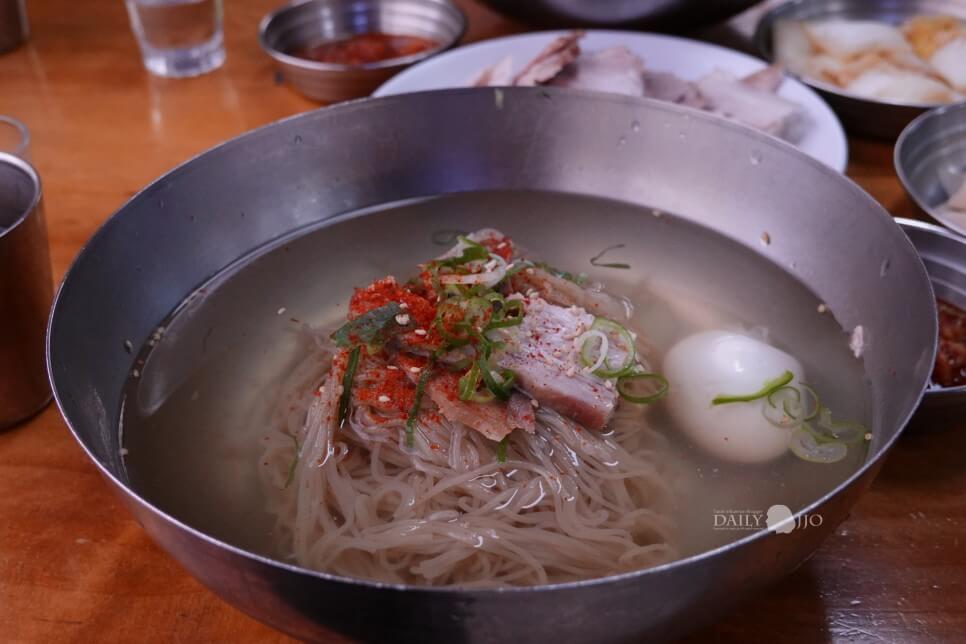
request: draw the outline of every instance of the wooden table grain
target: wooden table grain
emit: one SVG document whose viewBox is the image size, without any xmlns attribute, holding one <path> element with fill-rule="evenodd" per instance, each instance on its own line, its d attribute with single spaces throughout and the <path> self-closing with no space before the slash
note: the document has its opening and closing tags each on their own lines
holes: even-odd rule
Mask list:
<svg viewBox="0 0 966 644">
<path fill-rule="evenodd" d="M 225 19 L 228 59 L 224 68 L 200 78 L 174 81 L 152 78 L 142 69 L 121 0 L 43 0 L 29 3 L 32 35 L 28 46 L 0 57 L 0 112 L 23 120 L 33 133 L 32 157 L 44 184 L 54 273 L 59 277 L 95 227 L 141 187 L 175 165 L 217 143 L 255 127 L 317 106 L 276 83 L 273 68 L 254 41 L 258 19 L 279 0 L 234 0 L 227 2 Z M 228 606 L 196 582 L 150 540 L 121 507 L 71 437 L 52 406 L 26 424 L 0 434 L 0 640 L 18 642 L 267 642 L 288 640 Z M 805 566 L 719 623 L 687 641 L 851 642 L 855 641 L 930 642 L 962 640 L 966 631 L 966 428 L 959 418 L 950 429 L 929 428 L 907 433 L 890 456 L 879 478 L 848 520 Z M 889 144 L 852 139 L 848 174 L 896 216 L 918 216 L 894 175 Z M 464 0 L 471 22 L 468 41 L 521 31 L 523 27 Z"/>
</svg>

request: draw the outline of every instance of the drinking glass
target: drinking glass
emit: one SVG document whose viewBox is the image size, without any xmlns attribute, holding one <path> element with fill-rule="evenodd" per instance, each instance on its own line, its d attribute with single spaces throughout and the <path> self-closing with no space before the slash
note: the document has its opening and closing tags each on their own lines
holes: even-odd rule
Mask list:
<svg viewBox="0 0 966 644">
<path fill-rule="evenodd" d="M 125 0 L 132 28 L 141 51 L 143 64 L 149 72 L 162 77 L 179 78 L 201 75 L 219 67 L 225 60 L 222 19 L 223 11 L 222 0 Z"/>
</svg>

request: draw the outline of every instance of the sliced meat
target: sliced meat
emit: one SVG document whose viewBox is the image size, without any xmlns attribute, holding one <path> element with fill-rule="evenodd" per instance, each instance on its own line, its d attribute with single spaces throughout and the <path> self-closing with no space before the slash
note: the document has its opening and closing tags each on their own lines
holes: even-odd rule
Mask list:
<svg viewBox="0 0 966 644">
<path fill-rule="evenodd" d="M 512 84 L 516 86 L 533 86 L 542 84 L 551 80 L 566 66 L 575 61 L 580 54 L 580 48 L 578 42 L 585 34 L 581 31 L 574 31 L 553 41 L 522 69 L 514 78 Z"/>
<path fill-rule="evenodd" d="M 774 93 L 778 90 L 784 79 L 784 69 L 782 65 L 778 64 L 772 64 L 756 72 L 741 78 L 741 82 L 747 86 L 753 88 Z"/>
<path fill-rule="evenodd" d="M 449 421 L 461 423 L 494 441 L 499 441 L 515 429 L 519 428 L 532 433 L 534 429 L 534 421 L 532 410 L 529 418 L 520 412 L 520 403 L 511 396 L 510 404 L 495 400 L 487 403 L 463 401 L 459 399 L 459 379 L 461 374 L 449 371 L 442 367 L 437 367 L 426 386 L 425 395 L 439 410 L 439 414 Z M 395 358 L 395 363 L 413 382 L 417 381 L 426 363 L 425 359 L 404 354 L 398 354 Z"/>
<path fill-rule="evenodd" d="M 644 81 L 642 77 L 644 66 L 640 58 L 625 47 L 619 46 L 580 56 L 549 81 L 548 84 L 567 88 L 621 94 L 639 97 L 644 95 Z"/>
<path fill-rule="evenodd" d="M 697 89 L 692 83 L 681 78 L 672 73 L 649 70 L 643 70 L 642 77 L 644 88 L 643 93 L 645 97 L 701 109 L 705 108 L 706 102 Z"/>
<path fill-rule="evenodd" d="M 530 433 L 534 433 L 535 429 L 535 409 L 531 403 L 531 399 L 515 391 L 510 397 L 507 403 L 508 417 L 511 423 L 517 427 L 521 428 Z"/>
<path fill-rule="evenodd" d="M 615 389 L 606 385 L 604 380 L 584 371 L 581 367 L 574 340 L 591 327 L 595 317 L 579 307 L 564 308 L 535 297 L 528 299 L 526 313 L 520 326 L 504 328 L 499 333 L 505 346 L 495 356 L 498 366 L 515 372 L 517 387 L 537 401 L 539 405 L 546 406 L 590 429 L 601 430 L 607 425 L 617 405 L 619 396 Z"/>
<path fill-rule="evenodd" d="M 805 125 L 805 114 L 800 106 L 777 95 L 745 84 L 733 75 L 720 69 L 697 80 L 696 86 L 708 103 L 710 110 L 718 114 L 751 126 L 770 134 L 792 141 L 799 140 Z"/>
<path fill-rule="evenodd" d="M 485 69 L 472 81 L 471 86 L 476 86 L 480 87 L 489 86 L 509 86 L 513 85 L 514 74 L 513 73 L 513 62 L 512 57 L 506 56 L 494 65 Z"/>
<path fill-rule="evenodd" d="M 510 281 L 512 290 L 524 293 L 535 291 L 546 301 L 562 306 L 576 306 L 595 315 L 618 321 L 629 319 L 629 304 L 609 294 L 585 288 L 566 279 L 558 277 L 539 267 L 530 267 L 522 270 L 513 275 Z"/>
</svg>

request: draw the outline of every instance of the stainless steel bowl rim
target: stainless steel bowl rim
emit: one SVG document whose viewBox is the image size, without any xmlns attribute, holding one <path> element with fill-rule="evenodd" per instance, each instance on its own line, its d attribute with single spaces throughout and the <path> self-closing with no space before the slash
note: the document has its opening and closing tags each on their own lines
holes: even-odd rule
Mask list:
<svg viewBox="0 0 966 644">
<path fill-rule="evenodd" d="M 23 211 L 10 224 L 5 227 L 0 227 L 0 239 L 15 230 L 32 211 L 36 208 L 42 197 L 42 185 L 39 175 L 30 163 L 14 155 L 0 151 L 0 163 L 13 166 L 27 174 L 36 187 L 35 193 L 30 202 Z"/>
<path fill-rule="evenodd" d="M 223 150 L 280 124 L 300 119 L 321 110 L 350 111 L 368 103 L 398 101 L 402 96 L 358 99 L 291 116 L 253 129 L 210 148 L 183 162 L 146 185 L 107 218 L 76 255 L 57 290 L 48 320 L 46 361 L 54 400 L 73 437 L 101 473 L 133 501 L 156 516 L 201 540 L 241 557 L 275 568 L 328 581 L 376 589 L 444 594 L 460 593 L 466 596 L 488 596 L 510 594 L 526 595 L 543 591 L 579 589 L 609 584 L 620 580 L 643 579 L 663 572 L 685 567 L 765 539 L 771 534 L 768 529 L 759 530 L 725 545 L 650 568 L 581 581 L 530 586 L 481 589 L 458 586 L 437 587 L 407 584 L 386 583 L 331 574 L 298 566 L 251 552 L 210 536 L 162 510 L 139 495 L 109 469 L 85 443 L 67 415 L 66 408 L 53 376 L 54 370 L 51 349 L 51 332 L 64 288 L 71 273 L 99 237 L 105 234 L 112 221 L 143 193 L 181 173 L 197 159 L 217 150 Z M 578 94 L 600 101 L 644 104 L 650 109 L 667 112 L 696 121 L 705 120 L 755 139 L 764 147 L 787 147 L 804 162 L 812 164 L 833 181 L 843 181 L 883 219 L 894 222 L 893 218 L 867 193 L 852 180 L 798 150 L 794 145 L 722 117 L 695 111 L 690 108 L 657 100 L 579 90 L 551 88 L 504 88 L 505 94 L 520 93 Z M 924 394 L 924 385 L 915 397 L 916 403 L 901 418 L 896 432 L 879 446 L 876 452 L 867 454 L 865 462 L 834 488 L 811 502 L 793 515 L 797 519 L 812 512 L 862 477 L 869 469 L 877 466 L 883 454 L 892 447 L 910 421 Z M 407 94 L 411 97 L 476 92 L 489 92 L 491 88 L 461 88 Z M 331 217 L 315 224 L 320 229 L 354 217 L 356 213 L 351 212 Z M 919 270 L 928 284 L 928 274 L 920 259 Z M 936 348 L 933 344 L 929 364 L 934 363 Z M 913 243 L 903 235 L 906 244 L 915 252 Z"/>
<path fill-rule="evenodd" d="M 902 152 L 910 140 L 926 122 L 936 118 L 940 118 L 950 112 L 959 111 L 966 111 L 966 102 L 961 102 L 938 107 L 927 111 L 913 119 L 900 133 L 893 150 L 893 165 L 902 185 L 919 208 L 937 220 L 945 223 L 944 217 L 935 213 L 934 208 L 924 201 L 913 187 L 901 158 Z M 960 242 L 964 239 L 949 228 L 944 228 L 908 219 L 901 219 L 903 223 L 927 225 L 934 229 L 941 230 L 947 236 L 956 237 Z"/>
<path fill-rule="evenodd" d="M 921 103 L 874 98 L 850 92 L 832 84 L 807 76 L 797 74 L 789 70 L 784 71 L 805 84 L 825 92 L 858 101 L 885 106 L 928 110 L 939 107 L 953 105 L 945 103 Z M 760 55 L 770 62 L 775 62 L 773 51 L 773 46 L 769 39 L 773 37 L 773 24 L 785 14 L 793 11 L 796 7 L 808 4 L 810 0 L 790 0 L 770 10 L 759 19 L 753 35 L 753 41 Z"/>
<path fill-rule="evenodd" d="M 308 70 L 319 71 L 338 72 L 389 69 L 406 66 L 426 59 L 450 48 L 460 41 L 467 29 L 467 19 L 465 13 L 457 6 L 447 0 L 421 0 L 419 1 L 450 6 L 459 20 L 459 28 L 451 38 L 440 42 L 435 46 L 423 51 L 405 56 L 356 65 L 315 61 L 288 54 L 273 47 L 267 42 L 266 35 L 273 21 L 287 12 L 303 5 L 318 2 L 318 0 L 298 0 L 298 1 L 282 6 L 266 14 L 259 23 L 258 34 L 258 42 L 264 52 L 278 62 Z"/>
<path fill-rule="evenodd" d="M 966 257 L 966 239 L 944 227 L 926 222 L 905 218 L 896 218 L 896 222 L 904 229 L 914 229 L 939 236 L 961 245 Z M 966 384 L 956 387 L 945 387 L 931 388 L 927 387 L 923 394 L 931 399 L 962 398 L 966 397 Z"/>
</svg>

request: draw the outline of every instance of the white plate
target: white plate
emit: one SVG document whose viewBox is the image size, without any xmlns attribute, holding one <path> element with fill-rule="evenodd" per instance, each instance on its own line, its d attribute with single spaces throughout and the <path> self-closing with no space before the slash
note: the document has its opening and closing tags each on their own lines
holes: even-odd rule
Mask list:
<svg viewBox="0 0 966 644">
<path fill-rule="evenodd" d="M 515 68 L 519 69 L 553 39 L 568 32 L 555 31 L 524 34 L 488 40 L 461 47 L 433 57 L 398 74 L 379 87 L 372 95 L 383 96 L 429 90 L 466 86 L 484 69 L 508 55 L 512 56 Z M 623 45 L 641 57 L 649 69 L 672 72 L 687 80 L 694 80 L 718 68 L 742 77 L 765 67 L 767 63 L 744 53 L 705 43 L 681 38 L 651 34 L 590 29 L 580 43 L 583 51 L 593 51 Z M 799 104 L 805 109 L 810 121 L 806 134 L 797 144 L 801 150 L 839 172 L 845 171 L 848 157 L 848 144 L 840 122 L 825 102 L 811 89 L 794 79 L 786 77 L 779 91 L 780 95 Z"/>
</svg>

